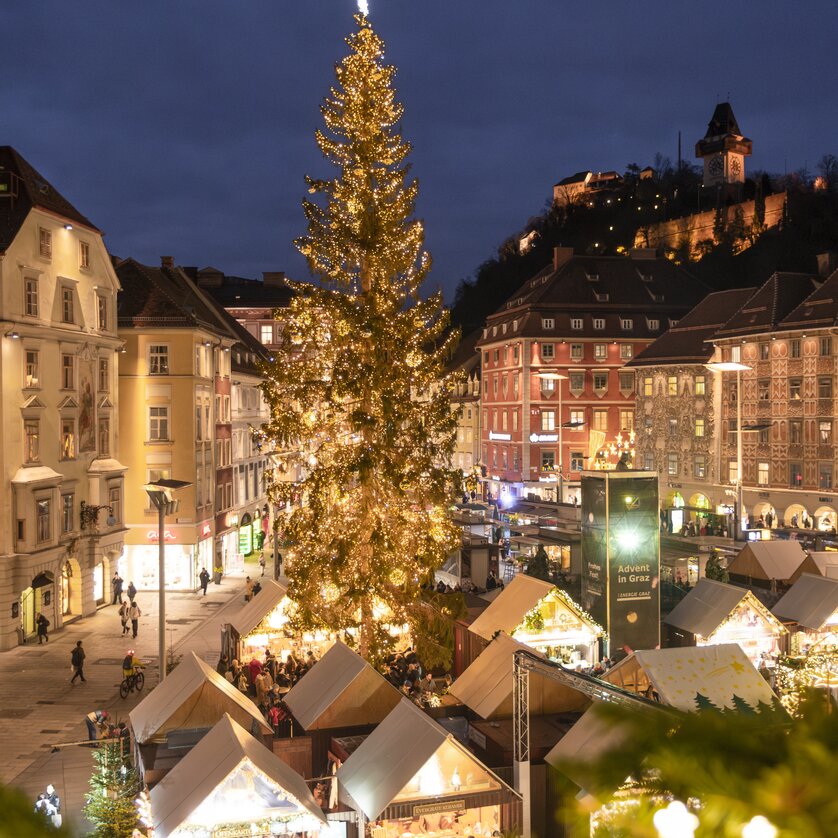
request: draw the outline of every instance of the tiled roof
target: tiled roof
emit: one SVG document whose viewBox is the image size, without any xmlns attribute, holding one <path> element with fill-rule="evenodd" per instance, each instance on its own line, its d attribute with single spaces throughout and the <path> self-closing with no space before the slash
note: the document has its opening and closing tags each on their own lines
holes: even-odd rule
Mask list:
<svg viewBox="0 0 838 838">
<path fill-rule="evenodd" d="M 801 303 L 782 319 L 779 325 L 780 329 L 792 329 L 826 327 L 831 327 L 838 323 L 838 270 L 832 274 Z"/>
<path fill-rule="evenodd" d="M 704 363 L 710 359 L 714 351 L 712 340 L 719 328 L 723 326 L 732 312 L 736 312 L 757 289 L 745 288 L 711 293 L 663 335 L 636 355 L 627 367 L 643 367 L 653 365 Z"/>
<path fill-rule="evenodd" d="M 210 268 L 197 269 L 193 268 L 185 268 L 186 272 L 195 280 L 202 289 L 221 305 L 226 308 L 283 308 L 289 305 L 294 293 L 288 285 L 265 281 L 225 275 L 220 271 Z"/>
<path fill-rule="evenodd" d="M 718 339 L 764 333 L 776 330 L 779 323 L 818 287 L 817 277 L 809 274 L 795 273 L 774 273 L 715 334 Z"/>
<path fill-rule="evenodd" d="M 578 172 L 573 175 L 566 177 L 559 181 L 556 185 L 559 186 L 567 185 L 584 182 L 591 173 L 590 171 L 581 171 L 583 172 Z"/>
<path fill-rule="evenodd" d="M 0 146 L 0 252 L 4 252 L 11 244 L 29 212 L 34 207 L 53 213 L 69 221 L 80 224 L 97 232 L 97 228 L 66 199 L 11 146 Z"/>
</svg>

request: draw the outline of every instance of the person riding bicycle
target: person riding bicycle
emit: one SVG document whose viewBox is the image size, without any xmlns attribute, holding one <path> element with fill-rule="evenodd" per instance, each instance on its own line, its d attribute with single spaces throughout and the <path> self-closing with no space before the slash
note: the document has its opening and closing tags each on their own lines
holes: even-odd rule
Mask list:
<svg viewBox="0 0 838 838">
<path fill-rule="evenodd" d="M 122 663 L 123 677 L 126 679 L 133 677 L 143 667 L 138 658 L 136 658 L 134 650 L 129 650 L 124 658 Z"/>
</svg>

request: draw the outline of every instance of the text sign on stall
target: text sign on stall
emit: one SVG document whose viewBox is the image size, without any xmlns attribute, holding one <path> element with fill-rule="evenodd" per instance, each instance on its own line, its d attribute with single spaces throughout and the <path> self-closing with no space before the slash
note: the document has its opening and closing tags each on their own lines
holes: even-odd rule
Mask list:
<svg viewBox="0 0 838 838">
<path fill-rule="evenodd" d="M 424 815 L 447 813 L 453 813 L 466 808 L 464 799 L 457 799 L 453 800 L 448 800 L 433 804 L 414 805 L 413 810 L 413 816 L 416 817 Z"/>
</svg>

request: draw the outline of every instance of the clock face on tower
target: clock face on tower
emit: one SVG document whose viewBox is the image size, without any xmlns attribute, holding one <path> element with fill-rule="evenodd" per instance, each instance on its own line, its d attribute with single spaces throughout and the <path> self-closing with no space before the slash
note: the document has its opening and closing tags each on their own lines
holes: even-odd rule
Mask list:
<svg viewBox="0 0 838 838">
<path fill-rule="evenodd" d="M 708 164 L 708 173 L 715 177 L 723 175 L 724 170 L 724 164 L 722 159 L 719 155 L 711 159 Z"/>
<path fill-rule="evenodd" d="M 730 170 L 733 175 L 738 177 L 741 172 L 741 161 L 736 157 L 732 157 L 730 164 Z"/>
</svg>

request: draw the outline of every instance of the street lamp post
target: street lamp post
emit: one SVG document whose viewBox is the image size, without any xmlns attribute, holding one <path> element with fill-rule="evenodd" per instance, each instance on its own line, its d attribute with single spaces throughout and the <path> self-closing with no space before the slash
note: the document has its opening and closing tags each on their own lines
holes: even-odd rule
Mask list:
<svg viewBox="0 0 838 838">
<path fill-rule="evenodd" d="M 172 498 L 172 492 L 191 486 L 189 482 L 170 479 L 162 479 L 144 486 L 151 502 L 158 512 L 158 556 L 159 618 L 158 635 L 159 667 L 160 671 L 159 678 L 162 683 L 166 676 L 165 641 L 165 520 L 166 514 L 174 514 L 177 510 L 179 502 Z"/>
</svg>

